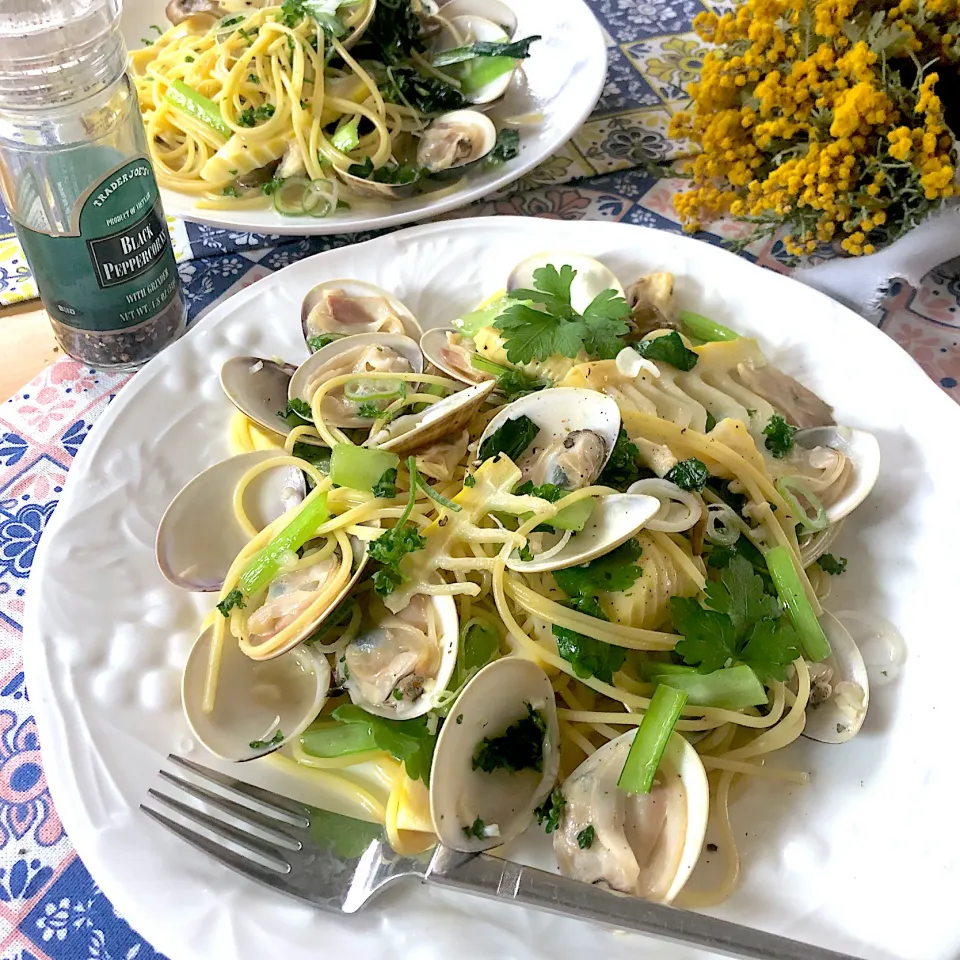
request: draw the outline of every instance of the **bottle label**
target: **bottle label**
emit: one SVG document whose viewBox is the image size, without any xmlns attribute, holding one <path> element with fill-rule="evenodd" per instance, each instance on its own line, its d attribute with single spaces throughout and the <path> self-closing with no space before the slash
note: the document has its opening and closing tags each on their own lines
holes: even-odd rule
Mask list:
<svg viewBox="0 0 960 960">
<path fill-rule="evenodd" d="M 42 229 L 43 219 L 34 218 L 31 226 L 15 221 L 15 228 L 33 272 L 44 305 L 53 318 L 78 329 L 101 332 L 130 330 L 153 319 L 178 295 L 179 283 L 171 241 L 163 215 L 153 170 L 148 160 L 141 157 L 124 163 L 90 186 L 77 200 L 72 213 L 69 233 L 51 233 Z"/>
</svg>

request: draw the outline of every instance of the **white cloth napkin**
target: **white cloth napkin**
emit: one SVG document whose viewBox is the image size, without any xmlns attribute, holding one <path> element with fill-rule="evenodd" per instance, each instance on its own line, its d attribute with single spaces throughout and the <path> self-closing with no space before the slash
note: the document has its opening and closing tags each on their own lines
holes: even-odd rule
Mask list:
<svg viewBox="0 0 960 960">
<path fill-rule="evenodd" d="M 927 219 L 888 247 L 874 254 L 862 257 L 831 260 L 812 267 L 800 267 L 792 274 L 795 279 L 827 294 L 868 318 L 876 316 L 893 280 L 902 279 L 916 288 L 924 276 L 937 266 L 960 255 L 960 206 L 954 205 Z"/>
</svg>

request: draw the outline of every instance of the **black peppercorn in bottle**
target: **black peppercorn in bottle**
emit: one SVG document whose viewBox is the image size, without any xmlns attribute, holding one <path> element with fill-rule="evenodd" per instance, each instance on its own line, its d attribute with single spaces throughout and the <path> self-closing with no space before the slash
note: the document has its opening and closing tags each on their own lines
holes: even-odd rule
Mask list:
<svg viewBox="0 0 960 960">
<path fill-rule="evenodd" d="M 120 0 L 0 0 L 0 189 L 60 345 L 70 356 L 99 369 L 136 368 L 183 334 L 187 313 L 148 149 L 136 93 L 126 71 L 126 51 L 119 30 Z"/>
</svg>

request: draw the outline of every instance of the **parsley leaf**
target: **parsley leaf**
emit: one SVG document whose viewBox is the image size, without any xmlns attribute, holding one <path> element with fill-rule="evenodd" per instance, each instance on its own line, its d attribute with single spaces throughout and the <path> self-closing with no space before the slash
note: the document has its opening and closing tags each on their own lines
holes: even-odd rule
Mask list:
<svg viewBox="0 0 960 960">
<path fill-rule="evenodd" d="M 595 839 L 595 830 L 594 825 L 590 824 L 577 834 L 577 844 L 580 849 L 590 849 Z"/>
<path fill-rule="evenodd" d="M 485 822 L 478 816 L 471 825 L 463 827 L 464 834 L 468 837 L 473 837 L 479 840 L 485 840 L 486 836 L 485 832 L 486 826 Z"/>
<path fill-rule="evenodd" d="M 331 333 L 327 333 L 308 338 L 306 342 L 311 352 L 316 352 L 343 336 L 342 334 Z"/>
<path fill-rule="evenodd" d="M 217 608 L 223 617 L 227 618 L 230 612 L 233 608 L 237 608 L 241 609 L 245 608 L 245 600 L 242 593 L 239 588 L 235 588 L 234 590 L 230 591 L 223 601 L 217 603 Z"/>
<path fill-rule="evenodd" d="M 515 418 L 507 420 L 481 444 L 478 455 L 480 460 L 484 461 L 501 453 L 508 457 L 515 462 L 533 441 L 539 433 L 539 427 L 528 416 L 522 415 Z"/>
<path fill-rule="evenodd" d="M 285 408 L 278 412 L 278 417 L 286 421 L 291 428 L 313 424 L 312 410 L 309 404 L 304 401 L 297 398 L 294 398 L 287 401 Z"/>
<path fill-rule="evenodd" d="M 556 787 L 540 805 L 534 811 L 538 824 L 543 826 L 547 834 L 552 833 L 558 829 L 563 809 L 566 805 L 566 801 L 559 787 Z"/>
<path fill-rule="evenodd" d="M 231 186 L 224 187 L 222 191 L 222 195 L 226 197 L 237 198 L 239 197 L 239 192 L 235 186 L 229 185 Z"/>
<path fill-rule="evenodd" d="M 474 474 L 466 474 L 463 481 L 463 486 L 466 488 L 470 488 L 475 487 L 476 483 L 476 478 Z"/>
<path fill-rule="evenodd" d="M 410 478 L 409 496 L 407 506 L 395 525 L 369 544 L 369 556 L 382 566 L 372 576 L 375 592 L 382 597 L 389 596 L 406 578 L 400 569 L 401 560 L 408 554 L 425 548 L 427 542 L 415 525 L 406 525 L 415 502 L 418 474 L 415 459 L 412 455 L 407 461 Z"/>
<path fill-rule="evenodd" d="M 272 118 L 276 111 L 275 105 L 271 103 L 267 103 L 257 108 L 249 107 L 239 113 L 237 117 L 237 124 L 242 127 L 252 128 L 258 124 Z"/>
<path fill-rule="evenodd" d="M 623 492 L 633 483 L 645 476 L 655 476 L 643 463 L 638 447 L 632 442 L 625 429 L 621 425 L 614 448 L 606 465 L 597 480 L 597 484 L 608 486 Z"/>
<path fill-rule="evenodd" d="M 405 765 L 407 775 L 414 780 L 419 779 L 428 784 L 437 735 L 430 733 L 426 716 L 408 720 L 393 720 L 372 715 L 355 705 L 346 703 L 333 711 L 333 718 L 343 723 L 359 723 L 366 724 L 378 747 Z"/>
<path fill-rule="evenodd" d="M 258 750 L 277 745 L 283 742 L 284 736 L 281 730 L 277 729 L 273 736 L 268 740 L 254 740 L 249 742 L 249 748 L 253 750 Z"/>
<path fill-rule="evenodd" d="M 396 496 L 396 481 L 398 473 L 397 468 L 387 468 L 371 489 L 375 498 L 392 498 Z"/>
<path fill-rule="evenodd" d="M 624 345 L 619 338 L 630 330 L 625 318 L 629 315 L 629 304 L 613 290 L 605 290 L 598 294 L 580 315 L 571 306 L 571 286 L 578 272 L 569 265 L 562 265 L 559 270 L 551 263 L 534 271 L 534 289 L 516 289 L 508 294 L 508 299 L 517 301 L 500 314 L 493 325 L 503 333 L 507 359 L 512 363 L 543 362 L 556 354 L 575 359 L 583 350 L 589 358 L 606 359 L 614 357 Z"/>
<path fill-rule="evenodd" d="M 709 476 L 709 470 L 703 462 L 696 458 L 691 458 L 679 462 L 665 474 L 665 479 L 674 483 L 683 490 L 701 492 Z"/>
<path fill-rule="evenodd" d="M 553 624 L 552 631 L 555 638 L 559 655 L 572 664 L 576 676 L 583 678 L 595 677 L 607 683 L 612 683 L 614 673 L 620 669 L 625 661 L 627 650 Z"/>
<path fill-rule="evenodd" d="M 547 483 L 535 487 L 532 480 L 528 480 L 516 486 L 513 492 L 516 495 L 529 495 L 547 500 L 552 503 L 555 503 L 570 492 L 555 484 Z"/>
<path fill-rule="evenodd" d="M 845 572 L 848 562 L 847 558 L 837 558 L 828 553 L 825 553 L 818 558 L 817 563 L 824 572 L 832 576 L 839 576 Z"/>
<path fill-rule="evenodd" d="M 691 371 L 698 361 L 698 354 L 685 346 L 679 333 L 674 331 L 668 334 L 634 344 L 635 349 L 644 357 L 653 361 L 661 361 L 669 364 L 683 371 Z"/>
<path fill-rule="evenodd" d="M 330 448 L 299 441 L 294 444 L 292 455 L 312 464 L 324 475 L 329 475 L 331 452 Z"/>
<path fill-rule="evenodd" d="M 358 404 L 357 409 L 358 416 L 375 420 L 380 418 L 383 412 L 378 401 L 365 401 Z"/>
<path fill-rule="evenodd" d="M 526 703 L 528 714 L 508 727 L 503 734 L 492 738 L 484 738 L 475 751 L 471 769 L 491 773 L 501 767 L 512 773 L 527 769 L 543 771 L 543 746 L 546 729 L 546 723 L 541 713 Z"/>
<path fill-rule="evenodd" d="M 723 667 L 735 655 L 735 632 L 730 618 L 721 613 L 703 608 L 695 599 L 687 597 L 672 597 L 670 603 L 675 630 L 683 635 L 683 639 L 677 643 L 676 651 L 687 664 L 697 666 L 705 674 Z"/>
<path fill-rule="evenodd" d="M 794 435 L 797 429 L 788 423 L 781 415 L 773 414 L 762 432 L 765 437 L 765 447 L 770 450 L 775 458 L 781 459 L 787 456 L 794 445 Z"/>
<path fill-rule="evenodd" d="M 623 591 L 629 589 L 642 574 L 641 568 L 634 563 L 641 555 L 641 548 L 636 540 L 630 539 L 612 551 L 584 565 L 554 571 L 554 579 L 562 591 L 572 598 L 596 597 L 599 593 Z"/>
<path fill-rule="evenodd" d="M 531 393 L 539 391 L 551 385 L 546 381 L 530 375 L 518 368 L 509 368 L 497 376 L 497 389 L 504 396 L 505 402 L 509 403 Z"/>
<path fill-rule="evenodd" d="M 392 185 L 405 185 L 415 183 L 424 177 L 424 169 L 413 164 L 407 163 L 401 164 L 389 163 L 374 169 L 370 156 L 364 158 L 362 163 L 351 164 L 346 171 L 349 175 L 374 182 Z"/>
<path fill-rule="evenodd" d="M 260 185 L 261 193 L 266 196 L 272 196 L 281 188 L 285 181 L 285 179 L 279 177 L 275 177 Z M 320 347 L 310 347 L 314 352 Z M 338 335 L 329 335 L 334 340 Z M 311 341 L 307 340 L 308 346 L 310 346 Z M 327 339 L 323 345 L 331 340 Z M 322 337 L 315 339 L 323 339 Z"/>
<path fill-rule="evenodd" d="M 483 163 L 486 168 L 495 167 L 515 158 L 519 153 L 519 131 L 511 129 L 503 129 L 498 132 L 494 147 Z"/>
</svg>

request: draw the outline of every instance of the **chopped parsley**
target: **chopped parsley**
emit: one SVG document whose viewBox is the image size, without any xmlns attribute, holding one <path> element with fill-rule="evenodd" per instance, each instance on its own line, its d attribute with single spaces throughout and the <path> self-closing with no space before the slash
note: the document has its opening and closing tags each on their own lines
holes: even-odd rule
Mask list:
<svg viewBox="0 0 960 960">
<path fill-rule="evenodd" d="M 313 419 L 312 410 L 309 404 L 302 400 L 297 398 L 289 399 L 285 408 L 278 412 L 278 417 L 286 421 L 291 428 L 313 424 Z"/>
<path fill-rule="evenodd" d="M 468 838 L 472 837 L 481 840 L 486 839 L 486 823 L 478 816 L 471 825 L 463 827 L 463 832 Z"/>
<path fill-rule="evenodd" d="M 268 196 L 272 196 L 281 188 L 285 181 L 283 178 L 275 177 L 270 180 L 262 184 L 260 188 L 263 195 Z M 329 335 L 336 339 L 337 335 Z"/>
<path fill-rule="evenodd" d="M 194 63 L 196 58 L 190 55 L 188 55 L 184 58 L 186 63 Z"/>
<path fill-rule="evenodd" d="M 507 359 L 512 363 L 527 363 L 537 360 L 543 362 L 556 355 L 575 359 L 582 351 L 590 359 L 613 359 L 625 344 L 620 338 L 630 330 L 626 320 L 630 312 L 627 302 L 612 289 L 600 292 L 580 315 L 571 306 L 571 285 L 578 272 L 569 265 L 562 265 L 559 270 L 550 264 L 534 271 L 534 289 L 518 289 L 508 293 L 508 299 L 516 301 L 501 314 L 493 325 L 503 333 Z"/>
<path fill-rule="evenodd" d="M 556 787 L 540 805 L 534 811 L 538 824 L 543 826 L 547 834 L 552 833 L 558 829 L 563 809 L 566 805 L 566 801 L 559 787 Z"/>
<path fill-rule="evenodd" d="M 818 558 L 817 563 L 824 572 L 832 576 L 839 576 L 845 572 L 848 562 L 847 558 L 837 558 L 828 553 L 825 553 Z"/>
<path fill-rule="evenodd" d="M 527 769 L 532 769 L 539 772 L 543 769 L 543 748 L 546 726 L 543 715 L 526 702 L 527 715 L 508 727 L 502 735 L 484 739 L 476 749 L 472 762 L 472 769 L 490 773 L 501 767 L 512 773 Z"/>
<path fill-rule="evenodd" d="M 230 185 L 222 189 L 222 195 L 226 197 L 236 198 L 239 197 L 239 192 L 235 186 Z"/>
<path fill-rule="evenodd" d="M 249 748 L 253 750 L 258 750 L 263 749 L 281 744 L 284 740 L 284 736 L 281 730 L 277 729 L 273 736 L 268 740 L 254 740 L 249 742 Z"/>
<path fill-rule="evenodd" d="M 467 102 L 456 88 L 436 78 L 423 75 L 411 66 L 392 66 L 388 68 L 386 81 L 381 87 L 384 99 L 390 102 L 403 105 L 408 104 L 423 113 L 437 113 L 457 110 L 468 106 Z M 384 5 L 378 4 L 377 15 Z"/>
<path fill-rule="evenodd" d="M 655 476 L 642 461 L 638 447 L 631 440 L 625 429 L 621 425 L 611 456 L 597 480 L 597 484 L 611 487 L 622 492 L 626 490 L 631 484 L 644 477 Z"/>
<path fill-rule="evenodd" d="M 539 391 L 551 385 L 546 381 L 533 376 L 517 368 L 510 368 L 497 376 L 497 389 L 504 397 L 505 401 L 509 403 L 531 393 Z"/>
<path fill-rule="evenodd" d="M 665 479 L 674 483 L 683 490 L 698 492 L 702 492 L 704 486 L 710 475 L 708 469 L 704 463 L 695 457 L 679 462 L 665 475 Z"/>
<path fill-rule="evenodd" d="M 390 595 L 406 578 L 400 569 L 400 563 L 407 554 L 424 549 L 427 542 L 415 525 L 406 525 L 415 503 L 418 474 L 415 459 L 412 455 L 407 461 L 410 478 L 409 496 L 407 506 L 395 525 L 369 544 L 369 557 L 380 565 L 380 569 L 374 572 L 372 579 L 375 591 L 381 598 Z"/>
<path fill-rule="evenodd" d="M 308 347 L 312 352 L 316 352 L 343 336 L 342 334 L 328 333 L 307 338 L 307 343 Z"/>
<path fill-rule="evenodd" d="M 498 132 L 494 148 L 484 161 L 484 166 L 488 168 L 500 165 L 517 157 L 519 153 L 519 131 L 511 129 L 503 129 Z"/>
<path fill-rule="evenodd" d="M 706 597 L 703 605 L 691 597 L 672 597 L 670 603 L 674 627 L 684 637 L 676 644 L 676 652 L 688 665 L 695 666 L 703 673 L 709 673 L 735 662 L 744 663 L 751 667 L 761 680 L 786 680 L 786 667 L 800 656 L 799 638 L 789 618 L 782 616 L 783 609 L 777 597 L 767 592 L 764 579 L 756 574 L 750 562 L 740 555 L 732 558 L 720 574 L 720 579 L 708 581 L 705 589 Z"/>
<path fill-rule="evenodd" d="M 525 415 L 507 420 L 481 444 L 478 455 L 480 460 L 484 461 L 502 453 L 515 462 L 534 440 L 539 433 L 539 428 L 534 421 Z"/>
<path fill-rule="evenodd" d="M 383 412 L 378 401 L 366 401 L 358 404 L 357 408 L 357 412 L 360 417 L 375 420 L 382 418 Z"/>
<path fill-rule="evenodd" d="M 437 734 L 431 731 L 427 716 L 408 720 L 394 720 L 372 715 L 353 704 L 345 704 L 333 711 L 333 718 L 343 723 L 366 724 L 378 748 L 386 752 L 404 764 L 408 776 L 414 780 L 418 779 L 428 784 Z"/>
<path fill-rule="evenodd" d="M 590 824 L 577 834 L 577 844 L 580 849 L 590 849 L 595 839 L 595 830 L 594 825 Z"/>
<path fill-rule="evenodd" d="M 242 127 L 251 128 L 262 122 L 270 119 L 276 113 L 276 106 L 270 103 L 267 103 L 257 108 L 249 107 L 240 112 L 237 117 L 237 124 Z"/>
<path fill-rule="evenodd" d="M 348 175 L 378 183 L 390 185 L 405 185 L 415 183 L 424 177 L 424 169 L 409 163 L 399 164 L 391 163 L 375 168 L 371 159 L 368 155 L 361 163 L 351 164 L 347 170 Z"/>
<path fill-rule="evenodd" d="M 623 591 L 629 589 L 642 575 L 642 569 L 634 563 L 641 555 L 641 548 L 636 540 L 630 539 L 609 553 L 585 564 L 554 571 L 554 579 L 561 590 L 573 599 L 596 597 L 601 593 Z"/>
<path fill-rule="evenodd" d="M 678 332 L 674 331 L 668 334 L 642 341 L 634 345 L 635 349 L 644 357 L 650 360 L 665 362 L 683 371 L 690 371 L 697 363 L 699 358 L 697 353 L 687 348 Z"/>
<path fill-rule="evenodd" d="M 516 486 L 513 492 L 516 495 L 528 495 L 544 499 L 552 503 L 554 503 L 561 499 L 570 492 L 555 484 L 547 483 L 537 486 L 534 485 L 532 480 L 528 480 Z"/>
<path fill-rule="evenodd" d="M 257 74 L 253 73 L 247 75 L 248 82 L 255 84 L 259 84 L 260 80 Z"/>
<path fill-rule="evenodd" d="M 227 594 L 223 600 L 217 604 L 217 608 L 224 618 L 228 617 L 232 609 L 236 608 L 241 609 L 245 608 L 245 600 L 240 588 L 235 588 Z"/>
<path fill-rule="evenodd" d="M 471 474 L 466 474 L 463 481 L 463 487 L 470 488 L 475 487 L 476 483 L 476 479 L 475 475 Z"/>
<path fill-rule="evenodd" d="M 379 498 L 392 498 L 396 496 L 396 483 L 398 472 L 397 468 L 387 468 L 374 485 L 372 489 L 374 497 Z"/>
<path fill-rule="evenodd" d="M 794 445 L 794 438 L 797 428 L 792 426 L 781 415 L 773 414 L 762 432 L 765 437 L 765 446 L 775 458 L 782 459 L 790 452 Z"/>
</svg>

